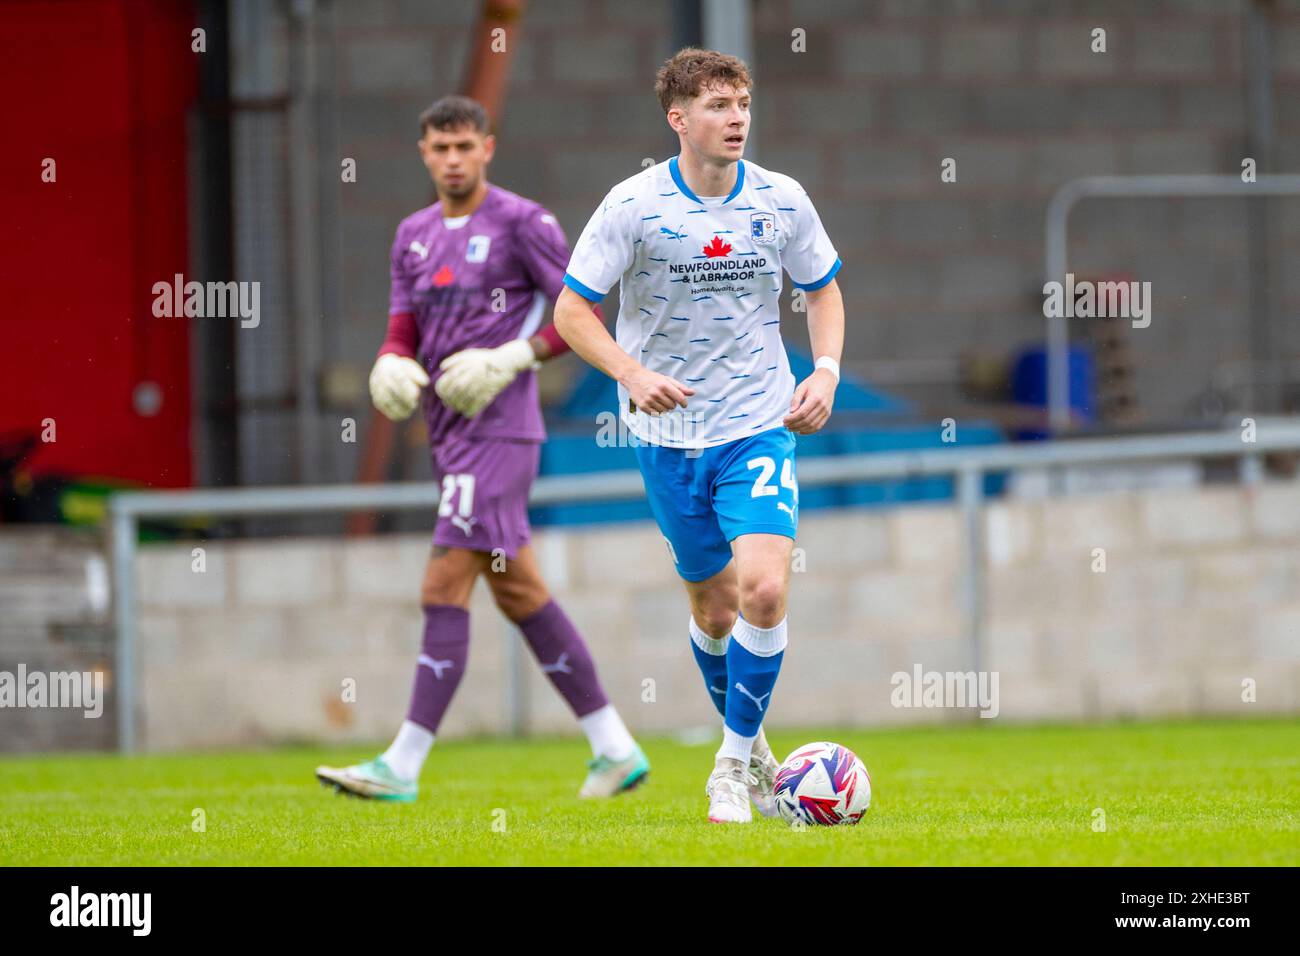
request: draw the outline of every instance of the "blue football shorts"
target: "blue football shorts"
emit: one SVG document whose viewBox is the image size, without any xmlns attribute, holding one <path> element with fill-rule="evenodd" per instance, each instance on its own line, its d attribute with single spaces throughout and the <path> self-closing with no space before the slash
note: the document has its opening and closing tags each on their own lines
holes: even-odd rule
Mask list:
<svg viewBox="0 0 1300 956">
<path fill-rule="evenodd" d="M 720 572 L 732 558 L 730 542 L 744 533 L 765 533 L 796 537 L 798 509 L 798 489 L 794 458 L 795 436 L 785 426 L 778 426 L 752 436 L 703 449 L 668 448 L 637 441 L 635 450 L 652 512 L 665 539 L 679 575 L 687 581 L 702 581 Z"/>
</svg>

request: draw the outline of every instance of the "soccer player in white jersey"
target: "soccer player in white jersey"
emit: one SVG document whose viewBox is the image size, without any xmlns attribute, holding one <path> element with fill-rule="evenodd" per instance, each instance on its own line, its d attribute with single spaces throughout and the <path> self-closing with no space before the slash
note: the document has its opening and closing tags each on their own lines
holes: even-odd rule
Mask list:
<svg viewBox="0 0 1300 956">
<path fill-rule="evenodd" d="M 706 787 L 712 822 L 750 822 L 750 800 L 764 815 L 773 815 L 772 782 L 778 765 L 762 733 L 787 641 L 786 602 L 798 510 L 794 435 L 818 432 L 831 415 L 843 341 L 844 308 L 835 277 L 841 263 L 808 196 L 794 179 L 742 160 L 749 125 L 752 82 L 744 62 L 718 52 L 687 48 L 666 61 L 656 77 L 656 93 L 681 146 L 679 155 L 616 184 L 596 210 L 575 246 L 554 315 L 557 330 L 578 354 L 617 381 L 621 416 L 632 434 L 651 508 L 689 596 L 691 645 L 714 703 L 724 718 L 723 740 Z M 779 330 L 783 269 L 804 296 L 816 370 L 796 384 Z M 617 281 L 621 289 L 615 340 L 592 310 Z"/>
</svg>

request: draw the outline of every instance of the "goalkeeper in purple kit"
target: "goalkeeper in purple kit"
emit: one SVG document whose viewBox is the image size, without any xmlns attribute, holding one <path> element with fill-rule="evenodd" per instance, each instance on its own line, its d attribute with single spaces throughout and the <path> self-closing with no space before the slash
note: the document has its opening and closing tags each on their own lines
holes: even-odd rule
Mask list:
<svg viewBox="0 0 1300 956">
<path fill-rule="evenodd" d="M 551 325 L 541 326 L 561 290 L 570 250 L 556 218 L 539 204 L 487 182 L 485 174 L 496 146 L 483 107 L 469 98 L 448 95 L 421 115 L 420 153 L 436 187 L 439 201 L 400 222 L 391 254 L 391 286 L 388 331 L 369 381 L 373 403 L 389 419 L 403 421 L 422 403 L 442 498 L 421 592 L 425 623 L 409 711 L 390 747 L 380 757 L 351 767 L 317 767 L 320 782 L 359 796 L 387 800 L 414 801 L 419 775 L 466 665 L 469 640 L 469 600 L 474 583 L 483 573 L 499 608 L 518 626 L 536 658 L 579 722 L 594 752 L 579 796 L 609 797 L 636 786 L 648 775 L 648 763 L 603 690 L 585 642 L 546 587 L 530 544 L 527 503 L 545 437 L 534 368 L 568 348 Z M 504 570 L 494 570 L 494 561 L 504 557 Z"/>
</svg>

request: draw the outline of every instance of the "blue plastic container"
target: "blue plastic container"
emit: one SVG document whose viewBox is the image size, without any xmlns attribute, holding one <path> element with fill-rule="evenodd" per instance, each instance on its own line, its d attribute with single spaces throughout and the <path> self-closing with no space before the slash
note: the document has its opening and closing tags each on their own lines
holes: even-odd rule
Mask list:
<svg viewBox="0 0 1300 956">
<path fill-rule="evenodd" d="M 1048 406 L 1047 355 L 1044 346 L 1035 346 L 1021 352 L 1014 363 L 1011 379 L 1012 398 L 1016 403 L 1034 406 L 1046 410 Z M 1069 349 L 1068 359 L 1069 371 L 1069 404 L 1073 414 L 1087 422 L 1095 422 L 1096 396 L 1096 381 L 1095 364 L 1090 350 L 1082 346 L 1074 346 Z M 1013 436 L 1019 440 L 1035 440 L 1050 437 L 1050 432 L 1045 428 L 1020 430 Z"/>
</svg>

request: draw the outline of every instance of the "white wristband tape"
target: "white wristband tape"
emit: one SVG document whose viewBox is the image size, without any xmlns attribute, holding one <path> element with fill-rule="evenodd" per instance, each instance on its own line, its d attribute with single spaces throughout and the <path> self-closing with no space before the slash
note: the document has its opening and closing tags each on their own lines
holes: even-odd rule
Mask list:
<svg viewBox="0 0 1300 956">
<path fill-rule="evenodd" d="M 828 356 L 822 356 L 817 359 L 815 363 L 815 368 L 819 369 L 824 368 L 831 372 L 837 382 L 840 380 L 840 367 L 838 362 L 834 359 Z"/>
</svg>

